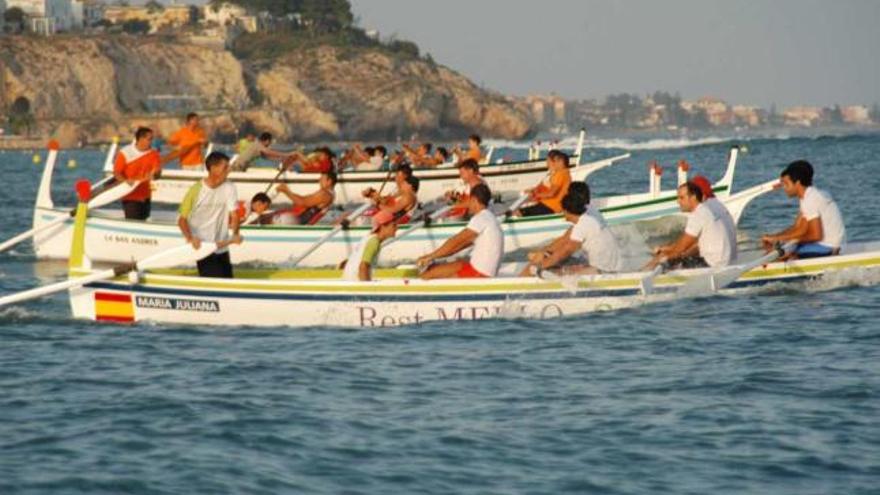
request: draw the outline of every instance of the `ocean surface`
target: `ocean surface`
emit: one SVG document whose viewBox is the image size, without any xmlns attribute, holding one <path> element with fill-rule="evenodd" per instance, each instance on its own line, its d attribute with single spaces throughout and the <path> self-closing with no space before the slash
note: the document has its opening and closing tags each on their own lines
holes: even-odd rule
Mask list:
<svg viewBox="0 0 880 495">
<path fill-rule="evenodd" d="M 876 275 L 856 273 L 835 280 L 711 299 L 683 299 L 665 304 L 552 321 L 491 320 L 387 329 L 198 328 L 168 325 L 111 325 L 72 320 L 63 294 L 0 311 L 0 494 L 450 493 L 755 494 L 879 494 L 880 490 L 880 282 Z M 633 157 L 590 178 L 594 196 L 647 190 L 647 164 L 654 159 L 666 168 L 664 183 L 674 184 L 676 161 L 687 158 L 695 171 L 719 179 L 731 143 L 746 144 L 733 185 L 735 191 L 777 176 L 786 162 L 805 157 L 817 167 L 816 185 L 832 192 L 843 212 L 850 241 L 880 239 L 877 192 L 880 188 L 880 135 L 852 135 L 803 138 L 592 140 L 588 160 L 632 150 Z M 44 151 L 0 152 L 3 205 L 0 209 L 0 240 L 29 228 Z M 28 242 L 0 255 L 0 295 L 62 279 L 65 262 L 36 262 Z M 740 226 L 741 247 L 754 246 L 762 232 L 781 229 L 793 220 L 798 206 L 780 192 L 757 199 L 746 211 Z M 62 152 L 54 193 L 57 204 L 72 204 L 74 178 L 99 178 L 102 151 Z M 524 158 L 528 143 L 499 143 L 496 158 Z"/>
</svg>

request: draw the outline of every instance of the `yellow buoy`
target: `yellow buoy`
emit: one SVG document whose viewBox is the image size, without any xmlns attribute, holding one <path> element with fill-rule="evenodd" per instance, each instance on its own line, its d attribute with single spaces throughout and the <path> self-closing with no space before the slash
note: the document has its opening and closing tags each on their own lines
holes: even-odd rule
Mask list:
<svg viewBox="0 0 880 495">
<path fill-rule="evenodd" d="M 41 158 L 40 154 L 34 154 L 32 158 L 32 162 L 35 164 L 39 164 L 42 161 Z"/>
<path fill-rule="evenodd" d="M 69 159 L 67 163 L 67 167 L 73 169 L 71 168 L 76 168 L 77 164 L 76 160 L 72 159 Z"/>
</svg>

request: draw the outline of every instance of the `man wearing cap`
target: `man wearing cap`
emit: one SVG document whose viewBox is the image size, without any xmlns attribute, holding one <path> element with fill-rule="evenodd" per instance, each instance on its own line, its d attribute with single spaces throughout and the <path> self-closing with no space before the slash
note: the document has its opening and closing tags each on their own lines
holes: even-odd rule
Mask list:
<svg viewBox="0 0 880 495">
<path fill-rule="evenodd" d="M 801 259 L 834 255 L 838 254 L 846 238 L 846 231 L 840 210 L 830 194 L 813 186 L 812 181 L 814 173 L 812 165 L 803 159 L 790 163 L 781 174 L 782 186 L 787 196 L 800 198 L 799 212 L 794 224 L 786 230 L 777 233 L 762 235 L 762 243 L 767 250 L 771 249 L 776 242 L 795 241 L 799 243 L 793 256 Z"/>
<path fill-rule="evenodd" d="M 683 234 L 674 243 L 656 248 L 652 259 L 645 265 L 644 270 L 651 270 L 665 260 L 672 264 L 682 267 L 710 266 L 715 268 L 729 265 L 738 256 L 735 236 L 725 225 L 722 215 L 705 204 L 702 189 L 691 180 L 678 187 L 678 201 L 682 211 L 690 214 Z M 698 256 L 695 260 L 689 256 L 696 244 Z"/>
<path fill-rule="evenodd" d="M 491 198 L 491 192 L 484 183 L 472 188 L 469 203 L 469 211 L 471 218 L 466 228 L 448 240 L 435 251 L 419 258 L 416 264 L 421 268 L 428 268 L 422 275 L 422 279 L 449 278 L 484 278 L 496 276 L 504 250 L 504 237 L 498 219 L 488 208 Z M 453 255 L 470 246 L 474 246 L 469 259 L 449 262 L 432 264 L 435 260 Z"/>
<path fill-rule="evenodd" d="M 343 262 L 343 279 L 350 281 L 370 281 L 372 268 L 378 256 L 382 242 L 394 236 L 397 230 L 397 224 L 392 213 L 385 211 L 379 211 L 372 218 L 372 229 L 370 234 L 360 241 L 348 259 Z"/>
<path fill-rule="evenodd" d="M 721 218 L 728 233 L 732 239 L 736 240 L 736 224 L 732 216 L 726 207 L 715 195 L 710 182 L 707 178 L 701 175 L 696 175 L 690 180 L 700 188 L 703 194 L 703 203 L 717 214 Z M 688 255 L 696 255 L 696 249 L 694 251 Z"/>
</svg>

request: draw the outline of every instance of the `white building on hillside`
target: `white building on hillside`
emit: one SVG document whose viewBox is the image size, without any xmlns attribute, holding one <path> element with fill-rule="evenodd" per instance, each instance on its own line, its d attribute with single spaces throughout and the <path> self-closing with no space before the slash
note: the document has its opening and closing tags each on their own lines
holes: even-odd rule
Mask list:
<svg viewBox="0 0 880 495">
<path fill-rule="evenodd" d="M 60 31 L 67 31 L 81 29 L 82 25 L 82 4 L 80 0 L 6 0 L 7 8 L 18 7 L 29 17 L 28 29 L 39 34 L 50 35 Z"/>
<path fill-rule="evenodd" d="M 219 26 L 224 27 L 231 27 L 236 26 L 246 32 L 255 32 L 257 29 L 257 24 L 256 17 L 249 14 L 243 7 L 226 2 L 219 5 L 208 4 L 202 7 L 202 16 L 205 23 L 215 23 Z"/>
</svg>

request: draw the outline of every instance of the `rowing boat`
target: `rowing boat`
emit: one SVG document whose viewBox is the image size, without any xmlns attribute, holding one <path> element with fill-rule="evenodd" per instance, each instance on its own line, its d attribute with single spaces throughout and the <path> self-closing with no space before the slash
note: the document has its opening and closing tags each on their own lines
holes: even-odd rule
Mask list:
<svg viewBox="0 0 880 495">
<path fill-rule="evenodd" d="M 519 195 L 522 190 L 532 187 L 547 175 L 546 159 L 531 160 L 481 165 L 480 174 L 493 192 L 504 198 Z M 261 167 L 252 167 L 243 172 L 230 172 L 228 178 L 237 187 L 239 198 L 250 199 L 257 193 L 265 191 L 270 184 L 286 184 L 294 194 L 308 194 L 314 191 L 320 174 L 309 173 L 284 172 L 279 177 L 277 168 Z M 160 177 L 152 181 L 152 202 L 157 203 L 179 204 L 191 185 L 207 175 L 207 171 L 194 171 L 175 169 L 164 169 Z M 336 204 L 343 205 L 362 201 L 362 190 L 369 188 L 379 190 L 387 178 L 387 171 L 355 171 L 339 172 L 336 188 Z M 420 179 L 419 195 L 424 201 L 440 198 L 448 191 L 459 188 L 461 184 L 457 168 L 452 167 L 440 167 L 433 169 L 414 169 L 414 175 Z M 579 141 L 579 151 L 572 158 L 571 173 L 573 180 L 585 181 L 593 173 L 631 156 L 627 153 L 588 163 L 581 163 L 583 139 L 582 135 Z M 113 175 L 112 160 L 105 160 L 104 175 Z M 287 197 L 280 196 L 275 199 L 279 202 L 288 202 Z"/>
<path fill-rule="evenodd" d="M 146 257 L 179 244 L 181 236 L 173 213 L 156 211 L 150 221 L 125 220 L 119 211 L 98 210 L 90 212 L 85 243 L 91 259 L 104 262 L 125 262 Z M 298 256 L 328 233 L 332 225 L 308 226 L 246 226 L 241 229 L 246 242 L 230 249 L 233 263 L 283 263 Z M 49 160 L 37 198 L 33 226 L 37 228 L 67 216 L 67 221 L 36 236 L 33 241 L 37 257 L 49 259 L 67 259 L 73 224 L 67 209 L 53 207 L 50 193 L 52 166 Z M 674 190 L 601 198 L 594 200 L 611 226 L 680 214 Z M 534 217 L 505 219 L 502 224 L 506 253 L 535 247 L 562 233 L 570 226 L 560 214 Z M 381 250 L 380 263 L 396 265 L 435 249 L 466 226 L 464 222 L 440 222 L 415 232 Z M 369 227 L 351 227 L 332 238 L 300 262 L 298 266 L 313 267 L 335 264 L 347 258 L 363 237 L 369 233 Z M 729 191 L 737 160 L 737 151 L 734 147 L 731 152 L 726 173 L 714 186 L 718 197 L 724 201 L 737 221 L 750 201 L 774 188 L 775 179 L 731 195 Z"/>
<path fill-rule="evenodd" d="M 366 328 L 416 325 L 427 322 L 512 318 L 547 319 L 625 308 L 672 299 L 688 281 L 712 272 L 709 268 L 674 271 L 655 278 L 651 293 L 644 296 L 641 283 L 644 272 L 585 276 L 569 281 L 511 275 L 522 266 L 506 266 L 505 275 L 490 279 L 457 279 L 422 281 L 412 269 L 375 270 L 376 281 L 352 282 L 341 280 L 339 270 L 237 269 L 235 279 L 206 279 L 195 276 L 193 270 L 181 269 L 158 270 L 87 284 L 69 291 L 72 315 L 81 319 L 118 322 L 151 322 L 213 326 L 280 326 L 293 328 L 327 326 Z M 721 293 L 729 293 L 766 284 L 789 284 L 851 270 L 880 269 L 880 242 L 851 244 L 838 256 L 769 264 L 747 272 Z M 71 253 L 70 279 L 93 275 L 85 258 Z M 84 221 L 78 227 L 78 235 L 84 235 L 85 225 Z"/>
</svg>

